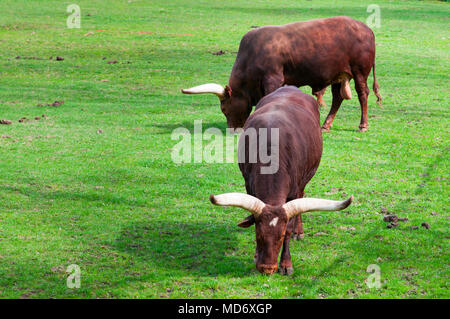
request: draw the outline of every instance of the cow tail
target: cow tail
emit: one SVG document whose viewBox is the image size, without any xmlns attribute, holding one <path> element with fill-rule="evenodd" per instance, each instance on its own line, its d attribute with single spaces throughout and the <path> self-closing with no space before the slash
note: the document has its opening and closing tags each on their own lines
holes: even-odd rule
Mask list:
<svg viewBox="0 0 450 319">
<path fill-rule="evenodd" d="M 377 98 L 377 102 L 376 102 L 379 107 L 382 107 L 382 98 L 379 92 L 379 86 L 376 78 L 375 71 L 375 64 L 374 62 L 373 69 L 373 90 Z"/>
</svg>

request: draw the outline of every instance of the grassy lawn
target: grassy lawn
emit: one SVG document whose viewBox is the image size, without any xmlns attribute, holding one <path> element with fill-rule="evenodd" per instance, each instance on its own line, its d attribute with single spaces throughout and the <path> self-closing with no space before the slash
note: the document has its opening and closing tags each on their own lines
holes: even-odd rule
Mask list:
<svg viewBox="0 0 450 319">
<path fill-rule="evenodd" d="M 360 107 L 351 81 L 353 100 L 343 102 L 330 133 L 324 134 L 324 150 L 321 165 L 306 190 L 307 196 L 340 200 L 353 193 L 356 202 L 343 212 L 317 212 L 304 215 L 305 239 L 291 242 L 293 276 L 259 275 L 252 260 L 255 247 L 254 230 L 235 226 L 248 213 L 240 209 L 215 207 L 207 200 L 210 193 L 245 192 L 244 182 L 237 164 L 176 164 L 171 161 L 172 131 L 178 127 L 193 128 L 194 120 L 203 120 L 203 128 L 216 127 L 224 131 L 227 125 L 215 95 L 185 96 L 179 89 L 207 82 L 227 84 L 241 37 L 254 26 L 287 23 L 344 14 L 365 22 L 367 17 L 367 1 L 215 1 L 199 0 L 103 1 L 97 0 L 55 1 L 4 0 L 0 2 L 0 119 L 12 120 L 12 125 L 0 125 L 0 298 L 399 298 L 449 298 L 449 113 L 450 97 L 449 28 L 450 4 L 431 1 L 375 1 L 381 8 L 381 27 L 374 29 L 377 45 L 376 72 L 383 99 L 383 108 L 376 107 L 374 94 L 369 95 L 369 132 L 359 134 Z M 75 1 L 81 8 L 81 29 L 66 28 L 66 7 Z M 81 288 L 72 290 L 66 286 L 66 267 L 76 263 L 81 268 Z M 369 264 L 380 266 L 381 289 L 369 289 L 365 282 Z M 390 230 L 382 219 L 385 210 L 409 220 Z M 331 106 L 331 92 L 328 88 L 324 101 Z M 65 104 L 55 107 L 46 105 L 63 100 Z M 322 122 L 329 110 L 321 109 Z M 225 55 L 212 55 L 222 49 Z M 426 221 L 431 228 L 420 227 Z"/>
</svg>

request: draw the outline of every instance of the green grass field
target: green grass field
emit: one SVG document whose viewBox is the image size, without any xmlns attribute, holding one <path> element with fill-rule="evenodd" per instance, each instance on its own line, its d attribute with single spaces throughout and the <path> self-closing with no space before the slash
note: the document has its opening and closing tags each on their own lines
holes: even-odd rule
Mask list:
<svg viewBox="0 0 450 319">
<path fill-rule="evenodd" d="M 203 120 L 203 128 L 216 127 L 223 131 L 227 126 L 215 95 L 183 96 L 179 89 L 209 82 L 227 84 L 241 37 L 254 26 L 286 23 L 346 14 L 365 23 L 367 16 L 367 1 L 208 1 L 204 0 L 162 1 L 75 1 L 81 8 L 81 29 L 69 29 L 66 25 L 68 1 L 0 1 L 0 119 L 12 120 L 12 125 L 0 125 L 0 298 L 449 298 L 449 100 L 450 5 L 442 1 L 375 1 L 381 7 L 381 27 L 374 29 L 377 44 L 376 71 L 384 101 L 383 108 L 376 107 L 374 94 L 369 97 L 369 132 L 359 134 L 360 107 L 351 81 L 353 100 L 343 102 L 330 133 L 324 134 L 324 149 L 321 165 L 306 190 L 307 196 L 339 200 L 353 193 L 356 202 L 343 212 L 317 212 L 304 215 L 305 239 L 290 242 L 294 272 L 293 276 L 259 275 L 253 262 L 255 243 L 254 228 L 242 229 L 235 225 L 249 213 L 239 209 L 212 206 L 208 199 L 210 193 L 245 192 L 244 182 L 237 164 L 174 164 L 171 159 L 171 132 L 178 127 L 193 128 L 194 120 Z M 76 263 L 81 268 L 81 288 L 68 289 L 66 267 Z M 380 266 L 381 289 L 369 289 L 365 282 L 369 264 Z M 390 230 L 382 219 L 384 209 L 409 220 Z M 59 107 L 45 106 L 58 100 L 66 102 Z M 330 88 L 324 98 L 331 105 Z M 322 122 L 329 110 L 321 109 Z M 420 226 L 423 222 L 429 223 L 430 230 Z M 222 49 L 225 55 L 211 54 Z"/>
</svg>

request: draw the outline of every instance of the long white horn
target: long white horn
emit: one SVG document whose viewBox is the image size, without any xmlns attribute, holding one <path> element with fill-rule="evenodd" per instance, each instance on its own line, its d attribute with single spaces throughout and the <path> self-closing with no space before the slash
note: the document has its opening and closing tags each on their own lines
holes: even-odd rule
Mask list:
<svg viewBox="0 0 450 319">
<path fill-rule="evenodd" d="M 323 199 L 309 198 L 302 198 L 293 200 L 283 205 L 283 209 L 284 208 L 289 218 L 293 217 L 300 213 L 304 213 L 310 211 L 335 211 L 342 210 L 348 207 L 351 203 L 354 197 L 352 196 L 346 200 L 342 201 L 336 201 Z"/>
<path fill-rule="evenodd" d="M 182 93 L 187 94 L 198 94 L 211 93 L 216 95 L 220 98 L 218 99 L 223 99 L 225 96 L 225 91 L 224 87 L 218 84 L 213 83 L 209 83 L 186 89 L 181 89 Z"/>
<path fill-rule="evenodd" d="M 242 208 L 247 210 L 251 212 L 255 217 L 261 214 L 263 209 L 266 205 L 261 200 L 253 196 L 247 194 L 241 193 L 227 193 L 214 196 L 211 193 L 210 198 L 211 203 L 221 206 L 233 206 Z"/>
</svg>

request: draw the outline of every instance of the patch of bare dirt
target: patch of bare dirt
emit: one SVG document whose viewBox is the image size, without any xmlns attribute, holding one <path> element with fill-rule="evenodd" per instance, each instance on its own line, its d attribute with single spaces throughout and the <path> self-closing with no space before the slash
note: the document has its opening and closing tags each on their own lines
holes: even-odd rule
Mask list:
<svg viewBox="0 0 450 319">
<path fill-rule="evenodd" d="M 54 101 L 53 103 L 49 104 L 37 104 L 37 107 L 50 106 L 57 107 L 65 103 L 64 100 L 60 100 L 62 101 Z"/>
<path fill-rule="evenodd" d="M 62 99 L 61 101 L 57 101 L 53 102 L 50 106 L 57 107 L 65 103 Z"/>
<path fill-rule="evenodd" d="M 389 223 L 387 226 L 388 229 L 393 228 L 398 226 L 399 224 L 399 222 L 404 222 L 408 221 L 408 218 L 406 217 L 401 218 L 393 214 L 392 213 L 382 209 L 381 211 L 387 213 L 387 215 L 384 215 L 383 220 L 384 221 Z"/>
<path fill-rule="evenodd" d="M 44 58 L 37 57 L 35 56 L 31 56 L 27 57 L 27 56 L 22 57 L 20 56 L 16 56 L 15 59 L 23 59 L 38 60 L 44 60 Z"/>
<path fill-rule="evenodd" d="M 324 236 L 329 235 L 327 233 L 323 232 L 318 232 L 313 235 L 314 236 Z"/>
<path fill-rule="evenodd" d="M 426 222 L 424 222 L 420 225 L 426 229 L 430 229 L 430 225 Z"/>
</svg>

